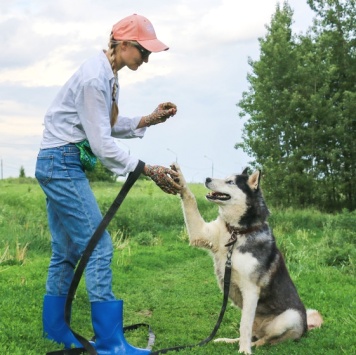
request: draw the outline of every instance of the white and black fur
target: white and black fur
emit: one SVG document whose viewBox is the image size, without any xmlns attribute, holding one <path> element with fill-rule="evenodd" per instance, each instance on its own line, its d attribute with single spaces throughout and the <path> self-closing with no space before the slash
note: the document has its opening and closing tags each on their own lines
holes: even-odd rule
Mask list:
<svg viewBox="0 0 356 355">
<path fill-rule="evenodd" d="M 227 245 L 234 234 L 237 238 L 233 249 L 232 260 L 232 272 L 229 296 L 233 303 L 242 310 L 240 325 L 240 337 L 236 339 L 219 339 L 215 341 L 239 342 L 239 353 L 251 354 L 251 346 L 260 346 L 267 343 L 274 344 L 289 339 L 297 340 L 305 334 L 309 328 L 320 327 L 323 320 L 319 312 L 312 310 L 306 310 L 290 277 L 283 258 L 276 245 L 275 239 L 267 221 L 269 211 L 265 203 L 260 187 L 260 170 L 249 176 L 246 168 L 241 175 L 234 175 L 224 179 L 218 179 L 206 178 L 205 186 L 212 191 L 206 196 L 207 200 L 217 204 L 219 208 L 219 214 L 216 220 L 209 222 L 205 222 L 199 212 L 195 198 L 187 185 L 178 165 L 171 166 L 179 173 L 179 182 L 182 188 L 180 194 L 182 202 L 184 217 L 190 240 L 191 245 L 209 250 L 213 255 L 215 271 L 220 288 L 223 289 L 223 283 L 225 264 L 227 257 Z"/>
</svg>

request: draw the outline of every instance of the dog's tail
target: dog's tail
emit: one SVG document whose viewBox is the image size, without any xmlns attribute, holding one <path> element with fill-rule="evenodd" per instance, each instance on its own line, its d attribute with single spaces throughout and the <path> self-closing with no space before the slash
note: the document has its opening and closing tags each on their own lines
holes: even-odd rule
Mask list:
<svg viewBox="0 0 356 355">
<path fill-rule="evenodd" d="M 312 309 L 307 309 L 307 320 L 308 330 L 309 330 L 316 328 L 320 328 L 323 322 L 323 318 L 320 313 L 316 310 Z"/>
</svg>

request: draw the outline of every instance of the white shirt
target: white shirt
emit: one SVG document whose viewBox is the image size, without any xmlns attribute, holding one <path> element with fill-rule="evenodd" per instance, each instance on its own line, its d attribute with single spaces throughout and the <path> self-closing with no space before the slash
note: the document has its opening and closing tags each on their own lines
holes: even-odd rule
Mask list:
<svg viewBox="0 0 356 355">
<path fill-rule="evenodd" d="M 79 69 L 67 82 L 61 89 L 46 113 L 44 120 L 45 127 L 41 144 L 41 149 L 51 148 L 82 141 L 87 138 L 93 152 L 107 168 L 118 175 L 125 175 L 134 170 L 138 163 L 138 159 L 131 156 L 117 146 L 114 138 L 142 138 L 147 128 L 136 129 L 141 117 L 130 118 L 119 116 L 116 124 L 111 128 L 110 121 L 112 98 L 112 89 L 115 78 L 110 64 L 104 52 L 100 50 L 100 53 L 83 63 Z M 118 86 L 116 101 L 118 102 L 119 90 Z"/>
</svg>

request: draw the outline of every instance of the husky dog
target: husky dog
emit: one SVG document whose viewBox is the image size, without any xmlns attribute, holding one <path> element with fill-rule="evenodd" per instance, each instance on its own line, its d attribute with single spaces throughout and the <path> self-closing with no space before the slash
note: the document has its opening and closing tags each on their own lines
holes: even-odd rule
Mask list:
<svg viewBox="0 0 356 355">
<path fill-rule="evenodd" d="M 180 194 L 185 222 L 187 227 L 191 245 L 209 250 L 213 256 L 216 276 L 221 290 L 223 288 L 225 264 L 229 245 L 231 249 L 232 272 L 230 284 L 229 297 L 235 305 L 242 309 L 239 339 L 228 339 L 224 338 L 214 340 L 232 343 L 239 342 L 239 353 L 251 354 L 251 346 L 260 346 L 268 343 L 273 344 L 289 339 L 297 340 L 303 336 L 309 329 L 321 326 L 323 320 L 319 312 L 315 310 L 306 310 L 288 273 L 283 257 L 276 245 L 275 239 L 267 222 L 269 211 L 265 203 L 260 187 L 261 172 L 257 171 L 249 176 L 246 169 L 239 175 L 234 175 L 224 179 L 218 179 L 206 178 L 205 186 L 212 191 L 206 196 L 208 201 L 215 203 L 219 206 L 219 214 L 216 220 L 208 223 L 204 221 L 198 210 L 196 200 L 186 183 L 183 175 L 178 165 L 174 163 L 171 167 L 179 173 L 179 183 L 182 187 Z"/>
</svg>

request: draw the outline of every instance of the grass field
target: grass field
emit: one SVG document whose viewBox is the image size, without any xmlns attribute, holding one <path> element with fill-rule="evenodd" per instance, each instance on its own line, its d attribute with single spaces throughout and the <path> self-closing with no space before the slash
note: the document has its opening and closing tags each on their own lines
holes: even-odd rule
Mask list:
<svg viewBox="0 0 356 355">
<path fill-rule="evenodd" d="M 125 325 L 141 322 L 150 323 L 156 336 L 154 350 L 180 345 L 195 344 L 208 336 L 215 325 L 222 302 L 222 296 L 215 279 L 211 257 L 205 251 L 189 247 L 178 196 L 165 195 L 153 183 L 138 180 L 109 227 L 115 246 L 115 256 L 112 264 L 115 295 L 125 301 Z M 337 215 L 330 215 L 311 210 L 300 211 L 272 209 L 270 221 L 279 246 L 285 256 L 288 267 L 302 299 L 307 307 L 319 309 L 324 318 L 323 328 L 312 331 L 298 342 L 291 342 L 254 349 L 254 354 L 325 354 L 329 355 L 356 354 L 355 271 L 356 214 L 345 211 Z M 0 354 L 5 355 L 36 355 L 59 349 L 57 345 L 42 338 L 41 308 L 48 263 L 50 256 L 50 238 L 46 218 L 44 194 L 32 179 L 0 180 Z M 73 307 L 73 328 L 87 337 L 91 337 L 90 308 L 86 295 L 84 280 L 79 287 Z M 229 305 L 217 337 L 236 337 L 241 311 Z M 93 188 L 103 212 L 107 210 L 120 188 L 120 184 L 94 184 Z M 184 350 L 178 354 L 237 354 L 237 345 L 210 343 L 203 347 Z M 205 188 L 197 184 L 190 186 L 197 196 L 199 208 L 207 221 L 215 218 L 218 209 L 204 200 Z M 127 337 L 134 346 L 146 347 L 146 329 L 130 332 Z"/>
</svg>

